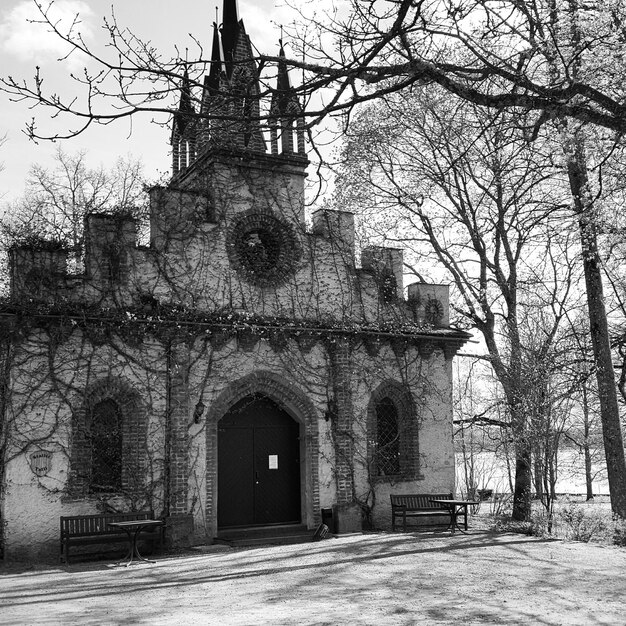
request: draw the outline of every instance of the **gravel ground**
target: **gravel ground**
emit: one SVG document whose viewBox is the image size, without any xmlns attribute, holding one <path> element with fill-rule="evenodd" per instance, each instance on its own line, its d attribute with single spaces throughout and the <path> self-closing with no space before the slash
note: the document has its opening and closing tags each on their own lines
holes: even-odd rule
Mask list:
<svg viewBox="0 0 626 626">
<path fill-rule="evenodd" d="M 535 624 L 626 625 L 626 549 L 573 542 L 538 539 L 521 535 L 475 530 L 466 535 L 446 533 L 369 534 L 339 537 L 318 543 L 238 549 L 211 546 L 181 555 L 160 558 L 156 564 L 139 563 L 125 569 L 110 562 L 92 562 L 66 566 L 0 566 L 0 624 L 95 624 L 178 624 L 253 625 L 308 624 L 323 625 L 346 624 Z"/>
</svg>

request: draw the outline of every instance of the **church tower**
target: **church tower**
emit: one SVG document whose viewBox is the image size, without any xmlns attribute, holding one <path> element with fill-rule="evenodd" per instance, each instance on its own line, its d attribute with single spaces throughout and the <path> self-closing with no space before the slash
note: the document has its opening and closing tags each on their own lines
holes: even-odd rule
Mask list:
<svg viewBox="0 0 626 626">
<path fill-rule="evenodd" d="M 172 179 L 166 187 L 153 189 L 151 193 L 151 245 L 160 250 L 184 243 L 190 232 L 186 225 L 205 222 L 218 224 L 227 229 L 227 249 L 230 262 L 244 281 L 262 287 L 281 284 L 292 271 L 301 250 L 300 244 L 305 228 L 304 182 L 309 161 L 306 154 L 304 111 L 290 82 L 283 44 L 280 40 L 279 60 L 269 87 L 261 87 L 261 79 L 252 44 L 238 13 L 236 0 L 223 0 L 222 24 L 214 23 L 210 67 L 201 87 L 195 87 L 186 71 L 180 87 L 180 103 L 172 122 Z M 246 270 L 248 250 L 262 249 L 268 261 L 260 270 Z"/>
<path fill-rule="evenodd" d="M 222 25 L 213 24 L 213 41 L 209 74 L 205 78 L 201 96 L 197 98 L 200 104 L 198 112 L 193 106 L 190 82 L 186 71 L 182 82 L 179 108 L 173 119 L 172 141 L 173 167 L 173 183 L 188 178 L 200 167 L 193 164 L 206 153 L 227 150 L 241 153 L 248 161 L 255 155 L 266 155 L 268 151 L 267 139 L 270 143 L 269 155 L 287 157 L 306 166 L 304 112 L 290 83 L 282 40 L 280 46 L 276 83 L 267 104 L 262 96 L 259 72 L 253 48 L 243 22 L 238 15 L 236 0 L 224 0 Z"/>
</svg>

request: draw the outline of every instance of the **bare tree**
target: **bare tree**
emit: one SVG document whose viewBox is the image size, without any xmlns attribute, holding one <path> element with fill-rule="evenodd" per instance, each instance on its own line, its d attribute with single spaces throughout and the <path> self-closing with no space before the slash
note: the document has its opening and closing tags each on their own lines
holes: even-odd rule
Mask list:
<svg viewBox="0 0 626 626">
<path fill-rule="evenodd" d="M 7 207 L 4 218 L 0 224 L 6 247 L 14 244 L 30 243 L 35 240 L 47 239 L 56 241 L 80 255 L 83 245 L 83 222 L 86 215 L 95 212 L 127 214 L 140 219 L 146 217 L 145 188 L 141 162 L 128 157 L 119 159 L 110 171 L 102 167 L 88 168 L 86 152 L 68 154 L 58 148 L 56 164 L 52 170 L 36 164 L 31 167 L 24 196 Z"/>
<path fill-rule="evenodd" d="M 465 352 L 462 358 L 457 358 L 455 364 L 453 396 L 454 410 L 454 435 L 457 457 L 463 461 L 457 464 L 457 488 L 470 499 L 481 500 L 488 496 L 496 494 L 498 499 L 508 486 L 513 493 L 513 480 L 511 476 L 503 477 L 503 468 L 509 468 L 506 442 L 508 437 L 509 423 L 507 419 L 500 419 L 498 412 L 501 403 L 498 394 L 500 388 L 488 363 L 481 356 Z"/>
<path fill-rule="evenodd" d="M 589 149 L 586 143 L 587 131 L 579 122 L 592 122 L 615 130 L 619 127 L 606 124 L 606 120 L 573 111 L 570 107 L 588 106 L 591 102 L 582 92 L 599 97 L 619 65 L 618 57 L 623 35 L 622 25 L 623 3 L 611 3 L 608 7 L 588 6 L 574 0 L 559 4 L 549 0 L 545 2 L 522 3 L 501 3 L 479 2 L 467 4 L 469 9 L 479 7 L 485 20 L 476 28 L 468 12 L 455 5 L 461 21 L 446 16 L 458 25 L 451 37 L 462 34 L 461 63 L 447 69 L 444 83 L 432 77 L 447 90 L 481 106 L 490 106 L 500 110 L 516 107 L 524 109 L 542 108 L 527 104 L 525 99 L 530 93 L 534 102 L 542 101 L 541 90 L 536 92 L 534 79 L 539 79 L 549 86 L 566 87 L 567 92 L 561 92 L 566 106 L 555 105 L 551 111 L 545 110 L 528 125 L 528 138 L 536 140 L 544 123 L 554 119 L 560 134 L 573 210 L 581 243 L 590 326 L 599 396 L 602 409 L 604 443 L 612 506 L 615 514 L 626 518 L 626 468 L 602 278 L 602 264 L 598 247 L 597 201 L 602 191 L 594 191 L 589 165 Z M 489 91 L 478 93 L 473 85 L 466 92 L 455 87 L 455 72 L 460 67 L 470 77 L 476 78 Z M 520 80 L 509 81 L 510 77 L 495 60 L 515 58 Z M 598 63 L 592 51 L 599 33 L 611 44 L 604 58 Z M 451 35 L 443 26 L 440 40 L 433 39 L 435 31 L 431 31 L 425 48 L 429 53 L 440 50 L 438 43 L 445 42 Z M 491 97 L 504 84 L 514 91 L 512 98 L 500 100 Z M 480 35 L 475 45 L 474 38 L 464 35 L 463 26 L 468 24 Z M 519 37 L 527 35 L 529 48 L 520 56 Z M 616 145 L 607 140 L 602 147 L 606 156 Z M 613 74 L 605 61 L 614 58 Z M 512 10 L 510 14 L 498 13 L 501 7 Z M 614 102 L 610 106 L 613 116 L 618 110 Z M 445 52 L 448 57 L 450 50 L 458 52 L 458 46 L 453 46 Z M 408 14 L 411 4 L 402 3 Z M 420 11 L 424 5 L 420 3 L 415 10 Z M 479 74 L 472 73 L 478 64 Z"/>
<path fill-rule="evenodd" d="M 612 509 L 615 514 L 626 519 L 626 460 L 619 411 L 603 283 L 603 266 L 598 243 L 598 209 L 596 205 L 601 192 L 595 194 L 589 171 L 589 162 L 585 128 L 572 127 L 570 120 L 561 118 L 557 125 L 562 131 L 565 159 L 574 213 L 577 219 L 582 255 L 590 330 L 602 420 L 604 447 Z M 568 74 L 573 81 L 584 80 L 589 69 L 584 63 L 585 40 L 589 33 L 584 10 L 578 0 L 570 0 L 564 15 L 552 14 L 550 21 L 554 28 L 566 31 L 558 38 L 568 49 Z M 551 76 L 557 78 L 563 76 L 554 56 L 548 59 Z M 552 2 L 551 7 L 555 9 L 556 3 Z"/>
<path fill-rule="evenodd" d="M 523 121 L 514 115 L 487 115 L 479 109 L 449 102 L 445 92 L 431 89 L 427 95 L 396 94 L 356 116 L 348 134 L 343 169 L 338 182 L 338 203 L 364 213 L 372 225 L 393 240 L 413 247 L 416 274 L 437 268 L 456 286 L 456 311 L 462 324 L 477 328 L 487 345 L 488 360 L 502 387 L 516 449 L 514 518 L 527 519 L 530 513 L 531 471 L 530 395 L 532 367 L 524 367 L 525 348 L 520 326 L 530 307 L 544 312 L 543 324 L 534 331 L 540 358 L 547 359 L 568 305 L 575 276 L 568 225 L 570 219 L 562 188 L 557 182 L 561 168 L 551 157 L 550 143 L 529 145 L 524 138 Z"/>
<path fill-rule="evenodd" d="M 306 94 L 322 89 L 329 90 L 324 105 L 308 109 L 313 119 L 321 119 L 330 112 L 350 110 L 355 104 L 407 88 L 435 83 L 459 97 L 481 106 L 502 110 L 513 108 L 538 112 L 534 122 L 536 128 L 556 116 L 593 124 L 621 133 L 626 129 L 626 109 L 624 105 L 624 62 L 621 52 L 625 39 L 625 12 L 623 0 L 583 3 L 575 0 L 559 3 L 549 0 L 518 2 L 514 0 L 445 0 L 383 0 L 376 2 L 351 1 L 325 14 L 301 13 L 301 27 L 291 33 L 293 57 L 287 63 L 304 71 L 305 79 L 300 91 Z M 67 132 L 51 133 L 56 137 L 77 135 L 92 123 L 106 123 L 142 112 L 172 113 L 176 104 L 170 94 L 177 91 L 186 69 L 199 87 L 201 74 L 212 61 L 205 56 L 199 33 L 193 61 L 180 57 L 166 58 L 111 17 L 103 22 L 110 44 L 101 50 L 91 48 L 81 35 L 79 15 L 66 30 L 54 19 L 53 3 L 35 4 L 40 12 L 40 21 L 69 46 L 70 54 L 85 56 L 88 67 L 85 72 L 71 76 L 81 95 L 64 97 L 53 87 L 48 90 L 40 67 L 30 80 L 5 75 L 0 84 L 14 99 L 32 101 L 68 117 Z M 563 36 L 574 8 L 583 33 L 576 54 L 585 69 L 574 77 L 571 72 L 572 44 Z M 262 65 L 279 63 L 278 55 L 259 54 L 257 60 Z M 32 136 L 51 136 L 32 123 L 28 128 Z M 548 63 L 558 72 L 548 71 Z"/>
<path fill-rule="evenodd" d="M 593 352 L 586 313 L 581 311 L 576 314 L 568 314 L 568 327 L 566 340 L 573 358 L 562 359 L 559 376 L 563 380 L 566 392 L 574 404 L 573 412 L 576 417 L 572 420 L 564 434 L 565 441 L 575 448 L 583 458 L 587 500 L 593 499 L 594 495 L 593 483 L 600 471 L 593 468 L 603 460 L 601 414 L 595 378 Z"/>
</svg>

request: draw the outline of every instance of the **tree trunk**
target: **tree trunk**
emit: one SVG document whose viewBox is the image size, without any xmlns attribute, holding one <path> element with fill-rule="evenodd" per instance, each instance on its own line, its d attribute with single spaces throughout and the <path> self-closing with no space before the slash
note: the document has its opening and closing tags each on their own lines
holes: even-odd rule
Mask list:
<svg viewBox="0 0 626 626">
<path fill-rule="evenodd" d="M 512 419 L 512 425 L 515 444 L 515 476 L 512 518 L 517 521 L 526 521 L 530 520 L 531 512 L 531 489 L 532 485 L 531 446 L 528 435 L 528 429 L 524 415 L 513 412 Z"/>
<path fill-rule="evenodd" d="M 626 465 L 618 406 L 617 393 L 603 292 L 601 265 L 597 247 L 597 228 L 593 213 L 594 208 L 591 201 L 583 143 L 581 137 L 576 137 L 570 149 L 566 150 L 569 182 L 580 231 L 590 327 L 598 387 L 609 488 L 613 513 L 626 520 Z"/>
<path fill-rule="evenodd" d="M 556 485 L 558 473 L 557 470 L 557 460 L 556 456 L 558 452 L 558 447 L 554 449 L 554 454 L 550 457 L 548 465 L 548 473 L 550 494 L 550 498 L 553 503 L 557 499 L 556 492 Z"/>
<path fill-rule="evenodd" d="M 583 446 L 585 471 L 586 489 L 586 497 L 587 501 L 594 499 L 593 489 L 592 468 L 590 444 L 590 432 L 589 409 L 587 395 L 586 384 L 584 381 L 582 386 L 583 414 Z"/>
<path fill-rule="evenodd" d="M 518 443 L 518 451 L 516 456 L 515 479 L 515 485 L 512 518 L 517 521 L 528 521 L 530 518 L 531 504 L 531 463 L 530 446 L 524 442 Z"/>
<path fill-rule="evenodd" d="M 590 453 L 589 445 L 586 443 L 584 446 L 585 480 L 586 478 L 586 500 L 589 501 L 594 499 L 593 487 L 592 472 L 591 454 Z"/>
<path fill-rule="evenodd" d="M 541 447 L 537 441 L 534 446 L 533 456 L 534 466 L 534 476 L 535 494 L 538 499 L 543 500 L 543 461 Z"/>
</svg>

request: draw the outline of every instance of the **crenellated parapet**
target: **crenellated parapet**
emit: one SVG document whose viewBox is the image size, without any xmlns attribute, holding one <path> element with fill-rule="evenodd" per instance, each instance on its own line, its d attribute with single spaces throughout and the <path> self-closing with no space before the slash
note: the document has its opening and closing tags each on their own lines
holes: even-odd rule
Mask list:
<svg viewBox="0 0 626 626">
<path fill-rule="evenodd" d="M 131 215 L 117 215 L 93 213 L 87 215 L 85 219 L 85 273 L 90 283 L 103 285 L 128 282 L 132 266 L 131 259 L 132 255 L 131 251 L 136 247 L 137 223 Z"/>
<path fill-rule="evenodd" d="M 234 168 L 224 168 L 231 177 L 201 191 L 163 187 L 150 189 L 150 247 L 137 246 L 137 224 L 131 215 L 91 214 L 84 219 L 84 274 L 68 274 L 68 251 L 52 244 L 11 248 L 11 293 L 13 301 L 68 302 L 125 307 L 130 310 L 148 300 L 155 306 L 194 306 L 202 314 L 231 310 L 270 318 L 277 315 L 310 320 L 333 320 L 342 324 L 378 327 L 382 319 L 402 333 L 423 329 L 445 329 L 450 321 L 448 286 L 412 283 L 405 297 L 403 282 L 403 250 L 372 245 L 362 250 L 359 270 L 355 261 L 354 215 L 350 212 L 321 209 L 313 213 L 311 230 L 307 232 L 300 220 L 301 207 L 287 216 L 288 195 L 282 196 L 284 179 L 259 172 L 259 185 L 265 182 L 265 192 L 239 177 Z M 227 202 L 221 191 L 231 190 Z"/>
<path fill-rule="evenodd" d="M 321 209 L 314 212 L 312 216 L 312 234 L 316 235 L 330 242 L 343 258 L 347 262 L 351 265 L 354 261 L 355 247 L 355 228 L 354 215 L 350 212 L 325 209 Z"/>
<path fill-rule="evenodd" d="M 229 209 L 221 212 L 219 189 L 193 191 L 160 186 L 150 190 L 151 220 L 150 247 L 137 246 L 137 222 L 129 215 L 91 214 L 85 218 L 84 274 L 67 274 L 68 251 L 51 245 L 37 248 L 15 247 L 11 250 L 11 299 L 54 303 L 60 301 L 113 306 L 133 310 L 147 301 L 153 306 L 195 307 L 202 316 L 226 310 L 268 318 L 279 316 L 326 322 L 331 319 L 348 327 L 379 327 L 382 320 L 402 333 L 433 329 L 444 329 L 450 324 L 448 286 L 411 283 L 405 297 L 403 283 L 403 250 L 370 245 L 361 252 L 360 270 L 355 263 L 354 217 L 350 212 L 322 209 L 315 212 L 308 233 L 296 214 L 289 219 L 272 204 L 276 199 L 278 186 L 264 198 L 252 188 L 247 190 L 254 202 L 243 194 L 230 202 Z M 266 187 L 271 187 L 265 175 Z"/>
<path fill-rule="evenodd" d="M 137 248 L 137 222 L 131 215 L 121 215 L 93 213 L 86 216 L 84 222 L 84 248 L 82 256 L 78 250 L 71 250 L 73 260 L 81 256 L 84 264 L 84 272 L 77 274 L 74 268 L 70 273 L 68 265 L 70 250 L 50 241 L 41 241 L 30 245 L 23 244 L 12 247 L 9 252 L 11 301 L 22 304 L 29 301 L 54 304 L 60 302 L 80 301 L 85 303 L 102 300 L 103 295 L 117 293 L 116 302 L 123 303 L 125 296 L 120 300 L 121 291 L 128 292 L 130 280 L 136 273 L 135 260 Z"/>
<path fill-rule="evenodd" d="M 440 284 L 431 284 L 420 282 L 416 282 L 408 285 L 408 302 L 413 312 L 414 318 L 417 323 L 439 327 L 446 327 L 450 324 L 449 305 L 449 286 Z"/>
<path fill-rule="evenodd" d="M 44 241 L 29 245 L 24 244 L 11 247 L 9 251 L 10 290 L 12 300 L 34 299 L 39 300 L 54 300 L 64 288 L 67 274 L 68 250 L 51 242 Z"/>
<path fill-rule="evenodd" d="M 376 246 L 368 246 L 362 250 L 361 257 L 361 265 L 363 270 L 372 274 L 379 286 L 381 298 L 386 302 L 391 302 L 398 298 L 402 298 L 404 293 L 403 284 L 403 250 L 396 248 L 391 248 Z"/>
</svg>

